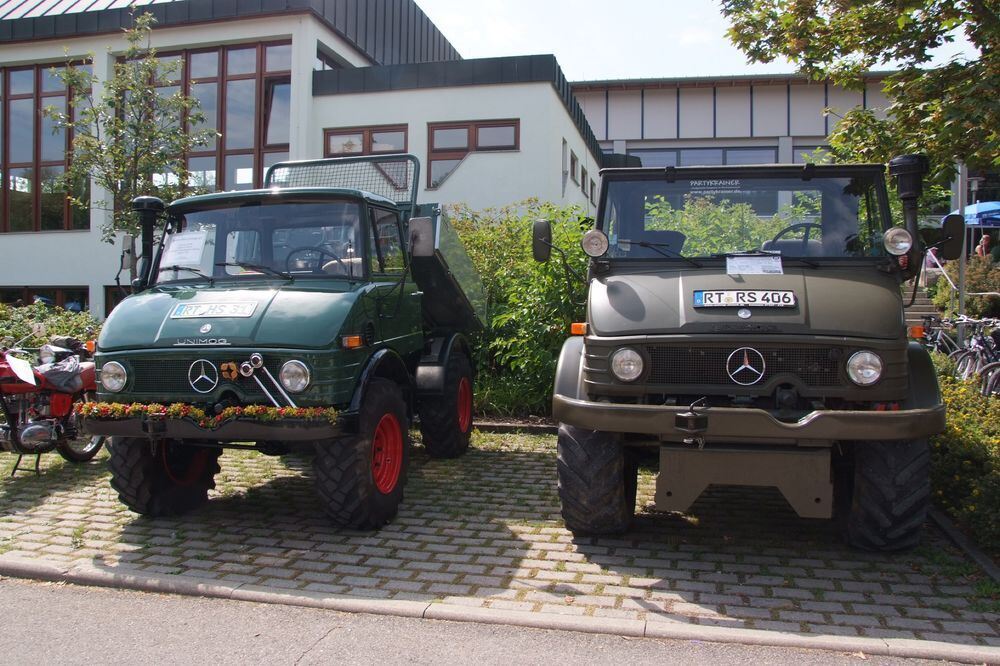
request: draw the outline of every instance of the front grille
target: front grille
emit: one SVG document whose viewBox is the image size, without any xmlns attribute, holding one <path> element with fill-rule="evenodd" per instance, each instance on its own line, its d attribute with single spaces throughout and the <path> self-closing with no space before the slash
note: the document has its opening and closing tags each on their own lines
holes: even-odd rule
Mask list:
<svg viewBox="0 0 1000 666">
<path fill-rule="evenodd" d="M 132 382 L 130 392 L 154 394 L 159 393 L 194 393 L 188 379 L 188 371 L 196 358 L 183 360 L 130 359 Z M 240 376 L 234 380 L 226 380 L 219 371 L 219 388 L 224 389 L 236 389 L 248 396 L 264 398 L 264 394 L 253 379 Z M 280 359 L 266 359 L 265 365 L 275 378 L 281 364 Z M 238 366 L 245 358 L 228 357 L 223 359 L 209 359 L 218 369 L 221 364 L 227 362 L 235 362 Z M 261 380 L 271 393 L 275 393 L 273 386 L 263 373 L 258 371 Z"/>
<path fill-rule="evenodd" d="M 650 346 L 647 350 L 650 360 L 650 373 L 647 380 L 648 384 L 699 385 L 722 385 L 739 386 L 727 374 L 727 359 L 738 346 L 720 347 Z M 827 387 L 841 385 L 840 370 L 842 350 L 835 348 L 791 348 L 765 345 L 759 346 L 749 345 L 762 354 L 765 362 L 764 376 L 756 384 L 761 386 L 777 375 L 793 375 L 806 385 L 813 387 Z"/>
</svg>

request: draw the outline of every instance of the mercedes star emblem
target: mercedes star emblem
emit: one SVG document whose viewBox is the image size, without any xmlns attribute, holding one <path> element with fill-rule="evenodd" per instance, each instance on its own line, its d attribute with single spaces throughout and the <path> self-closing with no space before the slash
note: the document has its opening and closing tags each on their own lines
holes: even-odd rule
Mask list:
<svg viewBox="0 0 1000 666">
<path fill-rule="evenodd" d="M 200 333 L 205 334 L 211 331 L 213 326 L 209 323 L 207 323 L 202 326 L 199 328 Z"/>
<path fill-rule="evenodd" d="M 215 365 L 210 361 L 203 359 L 198 359 L 189 366 L 188 378 L 191 386 L 195 391 L 203 394 L 211 392 L 217 386 L 219 379 L 218 371 Z"/>
<path fill-rule="evenodd" d="M 728 375 L 735 383 L 745 386 L 754 385 L 764 377 L 766 367 L 763 355 L 755 349 L 748 347 L 742 347 L 733 351 L 727 359 L 726 368 Z"/>
</svg>

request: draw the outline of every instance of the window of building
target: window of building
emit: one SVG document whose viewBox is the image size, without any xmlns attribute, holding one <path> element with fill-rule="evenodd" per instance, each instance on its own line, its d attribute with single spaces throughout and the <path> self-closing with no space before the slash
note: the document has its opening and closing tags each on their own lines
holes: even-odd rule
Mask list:
<svg viewBox="0 0 1000 666">
<path fill-rule="evenodd" d="M 570 154 L 570 168 L 569 170 L 570 176 L 574 183 L 579 183 L 579 160 L 575 152 L 571 151 Z"/>
<path fill-rule="evenodd" d="M 324 129 L 325 143 L 325 157 L 338 156 L 365 155 L 403 153 L 407 152 L 407 125 L 386 126 Z"/>
<path fill-rule="evenodd" d="M 455 123 L 437 123 L 428 125 L 428 188 L 434 188 L 440 186 L 470 152 L 519 150 L 519 120 L 490 120 Z"/>
<path fill-rule="evenodd" d="M 722 165 L 757 164 L 772 164 L 777 162 L 777 147 L 739 147 L 737 148 L 692 148 L 670 149 L 630 149 L 627 154 L 640 158 L 643 167 L 711 166 Z"/>
<path fill-rule="evenodd" d="M 0 231 L 20 232 L 89 229 L 89 214 L 71 205 L 61 180 L 67 166 L 72 137 L 64 130 L 57 129 L 55 121 L 43 112 L 47 107 L 65 113 L 73 91 L 68 91 L 51 65 L 34 65 L 29 67 L 0 68 L 0 146 L 6 145 L 7 151 L 0 151 L 0 173 L 7 176 L 0 181 Z M 89 183 L 84 181 L 72 187 L 69 194 L 84 200 L 89 199 Z"/>
<path fill-rule="evenodd" d="M 87 287 L 79 286 L 58 287 L 42 286 L 26 286 L 22 287 L 0 287 L 0 303 L 8 305 L 28 305 L 38 302 L 46 305 L 61 307 L 68 310 L 78 312 L 89 310 L 89 291 Z"/>
<path fill-rule="evenodd" d="M 290 81 L 291 45 L 286 42 L 252 44 L 166 54 L 160 58 L 180 57 L 186 62 L 181 78 L 169 84 L 199 100 L 203 121 L 191 129 L 216 129 L 223 136 L 191 152 L 188 159 L 189 183 L 193 187 L 210 190 L 235 190 L 261 187 L 267 166 L 288 159 L 290 124 L 291 85 Z"/>
<path fill-rule="evenodd" d="M 804 164 L 808 162 L 821 163 L 830 157 L 829 146 L 817 145 L 809 146 L 796 146 L 793 150 L 793 163 L 798 164 Z"/>
<path fill-rule="evenodd" d="M 589 189 L 589 197 L 592 204 L 596 205 L 597 190 L 595 182 L 592 180 L 590 180 Z"/>
<path fill-rule="evenodd" d="M 116 285 L 109 285 L 104 287 L 105 317 L 109 316 L 112 310 L 123 300 L 131 294 L 131 288 L 124 286 L 120 287 Z"/>
<path fill-rule="evenodd" d="M 580 181 L 581 189 L 585 196 L 589 195 L 588 194 L 589 180 L 589 175 L 587 169 L 583 168 L 585 169 L 581 169 L 581 174 Z"/>
</svg>

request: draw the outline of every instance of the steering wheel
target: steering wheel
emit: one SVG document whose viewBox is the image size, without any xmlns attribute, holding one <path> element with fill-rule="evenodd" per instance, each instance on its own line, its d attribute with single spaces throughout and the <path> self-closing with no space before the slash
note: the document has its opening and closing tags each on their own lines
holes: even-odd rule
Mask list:
<svg viewBox="0 0 1000 666">
<path fill-rule="evenodd" d="M 805 255 L 811 229 L 816 229 L 821 232 L 822 230 L 822 225 L 816 223 L 806 222 L 801 222 L 792 224 L 779 231 L 771 240 L 769 244 L 774 244 L 781 238 L 791 232 L 801 229 L 805 231 L 802 240 L 802 246 L 801 253 Z"/>
<path fill-rule="evenodd" d="M 315 266 L 310 269 L 314 272 L 318 272 L 321 267 L 321 260 L 324 255 L 329 257 L 337 262 L 346 274 L 348 271 L 341 258 L 332 252 L 319 247 L 305 246 L 290 250 L 286 258 L 286 272 L 291 272 L 291 261 L 293 256 L 299 253 L 310 252 L 314 252 L 318 254 Z"/>
</svg>

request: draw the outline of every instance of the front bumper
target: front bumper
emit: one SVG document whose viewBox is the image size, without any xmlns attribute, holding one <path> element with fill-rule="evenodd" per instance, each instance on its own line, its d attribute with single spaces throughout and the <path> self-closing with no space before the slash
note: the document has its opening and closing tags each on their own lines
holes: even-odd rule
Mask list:
<svg viewBox="0 0 1000 666">
<path fill-rule="evenodd" d="M 307 421 L 300 419 L 288 419 L 265 422 L 245 419 L 232 419 L 216 427 L 203 427 L 191 419 L 183 418 L 163 418 L 146 416 L 112 420 L 88 418 L 81 418 L 82 429 L 89 434 L 117 437 L 156 438 L 206 440 L 222 442 L 273 441 L 305 441 L 329 439 L 342 435 L 342 427 L 323 421 Z"/>
<path fill-rule="evenodd" d="M 665 441 L 683 441 L 697 435 L 710 442 L 791 443 L 802 441 L 867 440 L 906 440 L 926 437 L 943 431 L 945 424 L 945 408 L 942 403 L 932 407 L 894 411 L 824 410 L 813 411 L 794 423 L 780 421 L 765 410 L 749 408 L 711 407 L 697 410 L 707 417 L 707 430 L 695 434 L 677 429 L 675 422 L 676 415 L 690 410 L 685 406 L 670 406 L 619 404 L 583 400 L 557 394 L 553 397 L 553 417 L 559 422 L 585 429 L 619 433 L 646 435 Z"/>
</svg>

